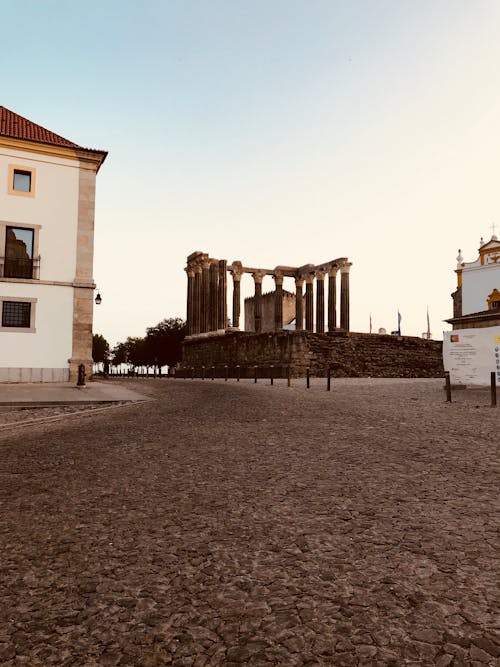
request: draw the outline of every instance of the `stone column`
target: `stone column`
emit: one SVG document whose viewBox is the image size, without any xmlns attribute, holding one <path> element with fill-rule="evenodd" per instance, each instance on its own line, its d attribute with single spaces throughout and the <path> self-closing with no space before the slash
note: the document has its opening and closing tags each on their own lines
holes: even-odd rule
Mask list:
<svg viewBox="0 0 500 667">
<path fill-rule="evenodd" d="M 335 331 L 337 324 L 337 316 L 336 312 L 337 308 L 337 295 L 336 278 L 338 267 L 330 267 L 328 271 L 329 280 L 328 281 L 328 331 Z"/>
<path fill-rule="evenodd" d="M 313 292 L 313 288 L 314 274 L 311 273 L 306 275 L 306 322 L 305 327 L 307 331 L 313 332 L 314 326 L 314 311 Z"/>
<path fill-rule="evenodd" d="M 256 333 L 260 333 L 262 329 L 262 281 L 264 273 L 261 271 L 257 271 L 251 275 L 253 275 L 255 285 L 254 304 L 254 327 Z"/>
<path fill-rule="evenodd" d="M 226 329 L 227 327 L 227 264 L 226 260 L 219 260 L 218 271 L 218 329 Z"/>
<path fill-rule="evenodd" d="M 324 283 L 325 271 L 318 271 L 316 274 L 316 333 L 324 333 Z"/>
<path fill-rule="evenodd" d="M 195 274 L 194 269 L 190 266 L 185 268 L 187 275 L 188 279 L 187 294 L 187 313 L 186 317 L 187 323 L 187 331 L 188 335 L 192 335 L 194 331 L 194 280 Z"/>
<path fill-rule="evenodd" d="M 295 301 L 296 323 L 296 330 L 303 330 L 303 322 L 304 318 L 303 307 L 303 290 L 304 277 L 299 277 L 295 279 L 296 293 Z"/>
<path fill-rule="evenodd" d="M 218 327 L 218 260 L 212 259 L 210 263 L 210 300 L 209 331 L 215 331 Z"/>
<path fill-rule="evenodd" d="M 202 281 L 201 292 L 202 290 L 201 299 L 201 322 L 200 331 L 204 333 L 209 331 L 210 317 L 210 259 L 206 256 L 202 261 Z"/>
<path fill-rule="evenodd" d="M 240 308 L 240 285 L 242 272 L 239 266 L 235 266 L 234 262 L 231 270 L 231 274 L 233 279 L 233 294 L 232 317 L 232 328 L 239 328 Z"/>
<path fill-rule="evenodd" d="M 196 264 L 194 267 L 194 292 L 193 299 L 194 303 L 193 308 L 193 334 L 199 334 L 201 331 L 201 319 L 202 285 L 202 268 L 200 264 Z"/>
<path fill-rule="evenodd" d="M 283 274 L 280 272 L 275 272 L 274 276 L 275 284 L 274 311 L 274 328 L 278 331 L 283 329 Z"/>
<path fill-rule="evenodd" d="M 343 330 L 348 331 L 350 326 L 349 319 L 349 272 L 351 264 L 347 263 L 340 267 L 341 277 L 341 302 L 340 325 Z"/>
</svg>

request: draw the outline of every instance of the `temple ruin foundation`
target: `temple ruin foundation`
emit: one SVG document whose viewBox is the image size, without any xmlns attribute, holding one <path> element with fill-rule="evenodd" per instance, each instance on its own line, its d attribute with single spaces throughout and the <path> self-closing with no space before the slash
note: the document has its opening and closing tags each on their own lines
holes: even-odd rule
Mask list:
<svg viewBox="0 0 500 667">
<path fill-rule="evenodd" d="M 192 372 L 200 377 L 211 368 L 237 368 L 242 377 L 248 376 L 256 365 L 263 369 L 273 366 L 277 377 L 289 372 L 291 377 L 303 376 L 308 368 L 313 375 L 325 375 L 328 367 L 334 377 L 439 377 L 443 375 L 441 342 L 409 337 L 354 333 L 349 331 L 350 313 L 349 275 L 351 264 L 345 256 L 318 265 L 306 264 L 300 267 L 278 266 L 273 269 L 246 267 L 241 263 L 211 258 L 207 253 L 197 251 L 188 256 L 186 270 L 188 279 L 187 300 L 187 336 L 183 344 L 183 366 L 196 369 Z M 244 273 L 252 274 L 254 282 L 254 295 L 245 301 L 245 320 L 251 331 L 240 331 L 241 302 L 240 283 Z M 232 276 L 232 317 L 230 326 L 227 309 L 227 272 Z M 275 291 L 262 294 L 262 280 L 266 275 L 274 279 Z M 291 278 L 295 284 L 295 294 L 283 289 L 283 278 Z M 295 330 L 283 330 L 293 316 Z M 340 273 L 340 286 L 336 281 Z"/>
<path fill-rule="evenodd" d="M 219 377 L 223 367 L 227 365 L 234 377 L 236 366 L 240 366 L 241 377 L 251 377 L 255 364 L 264 372 L 267 367 L 274 366 L 276 377 L 285 375 L 289 366 L 291 377 L 303 377 L 308 367 L 314 376 L 324 376 L 329 366 L 332 377 L 443 377 L 442 342 L 412 337 L 398 337 L 386 335 L 355 333 L 327 333 L 320 334 L 303 331 L 283 331 L 257 334 L 246 332 L 233 332 L 217 337 L 194 338 L 185 342 L 183 349 L 183 366 L 195 369 L 196 376 L 201 377 L 201 370 L 204 366 L 208 378 L 210 367 L 215 366 Z"/>
</svg>

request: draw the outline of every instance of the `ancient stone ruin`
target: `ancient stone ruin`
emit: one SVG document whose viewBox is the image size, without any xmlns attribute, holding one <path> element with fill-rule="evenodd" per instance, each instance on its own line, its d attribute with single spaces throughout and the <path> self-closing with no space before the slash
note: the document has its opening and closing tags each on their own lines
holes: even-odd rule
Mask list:
<svg viewBox="0 0 500 667">
<path fill-rule="evenodd" d="M 187 315 L 188 334 L 183 345 L 183 367 L 192 377 L 225 376 L 251 377 L 258 368 L 259 373 L 273 372 L 274 377 L 301 377 L 308 371 L 313 375 L 325 375 L 328 369 L 333 377 L 434 377 L 443 376 L 441 342 L 417 338 L 349 332 L 349 273 L 351 264 L 345 256 L 319 265 L 307 264 L 299 267 L 281 266 L 270 269 L 245 266 L 239 261 L 232 262 L 211 258 L 207 253 L 193 252 L 187 259 L 186 273 L 188 278 Z M 245 300 L 245 330 L 240 329 L 241 281 L 245 273 L 253 276 L 254 294 Z M 262 282 L 265 276 L 271 276 L 275 284 L 275 290 L 263 295 Z M 232 280 L 232 312 L 229 320 L 227 302 L 228 272 Z M 294 279 L 295 294 L 283 288 L 284 278 Z M 340 272 L 340 286 L 336 283 Z"/>
<path fill-rule="evenodd" d="M 289 292 L 283 291 L 283 281 L 286 276 L 295 280 L 295 330 L 325 333 L 325 278 L 328 277 L 327 310 L 327 330 L 331 332 L 338 330 L 349 331 L 349 274 L 351 263 L 344 257 L 317 265 L 307 264 L 300 267 L 280 266 L 270 269 L 243 266 L 238 260 L 229 265 L 226 260 L 214 259 L 205 253 L 197 251 L 188 256 L 186 270 L 188 278 L 187 313 L 188 336 L 192 336 L 238 330 L 240 326 L 240 313 L 241 303 L 240 286 L 242 274 L 252 274 L 255 291 L 251 303 L 253 311 L 248 319 L 252 324 L 252 331 L 259 333 L 271 327 L 263 327 L 263 302 L 269 299 L 269 295 L 262 295 L 262 281 L 265 275 L 273 276 L 275 287 L 272 298 L 274 303 L 274 331 L 283 330 L 283 304 L 289 302 Z M 232 313 L 231 327 L 228 326 L 227 301 L 227 272 L 232 276 L 233 286 Z M 340 320 L 338 326 L 337 315 L 337 275 L 340 270 Z M 314 282 L 316 282 L 316 304 L 314 304 Z M 302 292 L 305 283 L 305 298 Z"/>
</svg>

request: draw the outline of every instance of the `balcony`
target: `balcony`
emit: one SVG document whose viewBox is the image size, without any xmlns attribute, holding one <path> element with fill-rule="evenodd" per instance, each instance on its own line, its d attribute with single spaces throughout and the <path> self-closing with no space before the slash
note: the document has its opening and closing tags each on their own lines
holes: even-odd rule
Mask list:
<svg viewBox="0 0 500 667">
<path fill-rule="evenodd" d="M 6 278 L 39 280 L 40 256 L 36 258 L 31 259 L 27 258 L 20 258 L 0 257 L 0 278 Z"/>
</svg>

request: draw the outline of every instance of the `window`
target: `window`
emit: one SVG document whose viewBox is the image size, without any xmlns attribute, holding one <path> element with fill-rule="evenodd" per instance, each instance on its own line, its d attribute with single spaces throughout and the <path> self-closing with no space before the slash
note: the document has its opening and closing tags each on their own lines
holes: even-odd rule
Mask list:
<svg viewBox="0 0 500 667">
<path fill-rule="evenodd" d="M 20 297 L 10 297 L 6 296 L 0 298 L 1 317 L 0 328 L 0 332 L 35 333 L 35 315 L 37 299 Z"/>
<path fill-rule="evenodd" d="M 16 165 L 9 165 L 9 185 L 8 190 L 9 194 L 31 197 L 33 197 L 35 193 L 35 169 L 25 167 Z"/>
<path fill-rule="evenodd" d="M 2 327 L 30 328 L 31 314 L 31 303 L 27 302 L 7 301 L 2 302 Z"/>
<path fill-rule="evenodd" d="M 33 279 L 33 259 L 34 237 L 34 230 L 30 228 L 22 228 L 7 226 L 6 231 L 4 270 L 4 277 Z"/>
<path fill-rule="evenodd" d="M 31 172 L 28 171 L 14 170 L 13 177 L 13 189 L 17 191 L 27 192 L 31 192 Z"/>
</svg>

